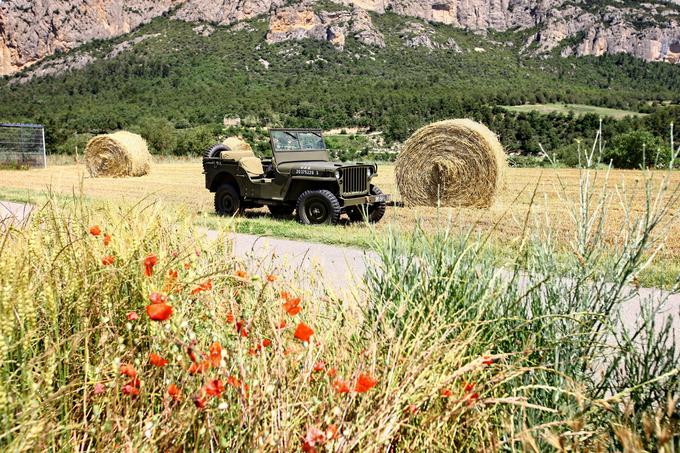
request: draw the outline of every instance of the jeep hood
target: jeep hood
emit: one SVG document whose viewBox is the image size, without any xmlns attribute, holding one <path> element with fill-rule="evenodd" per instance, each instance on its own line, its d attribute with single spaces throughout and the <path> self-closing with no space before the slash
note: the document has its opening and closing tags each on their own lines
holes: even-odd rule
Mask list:
<svg viewBox="0 0 680 453">
<path fill-rule="evenodd" d="M 333 173 L 336 169 L 358 166 L 372 166 L 371 164 L 348 162 L 341 163 L 324 161 L 312 161 L 308 162 L 287 162 L 277 165 L 277 168 L 280 173 L 286 174 L 290 174 L 291 170 L 296 169 L 306 169 Z"/>
</svg>

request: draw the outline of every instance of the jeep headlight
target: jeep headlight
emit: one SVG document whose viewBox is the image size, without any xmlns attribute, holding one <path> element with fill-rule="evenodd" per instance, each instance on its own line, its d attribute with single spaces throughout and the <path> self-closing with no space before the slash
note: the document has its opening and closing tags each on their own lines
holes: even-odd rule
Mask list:
<svg viewBox="0 0 680 453">
<path fill-rule="evenodd" d="M 369 179 L 372 175 L 372 168 L 368 167 L 367 170 L 367 177 L 369 177 Z"/>
<path fill-rule="evenodd" d="M 334 174 L 337 180 L 338 178 L 338 181 L 341 177 L 342 176 L 340 171 L 338 170 L 336 170 Z"/>
</svg>

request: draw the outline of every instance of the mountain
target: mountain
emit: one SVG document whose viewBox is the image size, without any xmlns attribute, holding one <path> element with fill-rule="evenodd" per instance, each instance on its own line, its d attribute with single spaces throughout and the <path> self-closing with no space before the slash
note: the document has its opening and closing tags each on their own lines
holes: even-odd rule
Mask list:
<svg viewBox="0 0 680 453">
<path fill-rule="evenodd" d="M 513 32 L 522 35 L 521 52 L 527 55 L 544 55 L 557 52 L 564 56 L 578 56 L 626 53 L 648 61 L 662 61 L 676 63 L 680 61 L 680 0 L 639 2 L 627 0 L 348 0 L 291 2 L 283 0 L 0 0 L 0 75 L 8 75 L 30 66 L 53 54 L 66 52 L 90 41 L 113 38 L 127 33 L 159 16 L 165 15 L 177 20 L 211 26 L 232 24 L 263 15 L 270 21 L 269 42 L 308 38 L 331 41 L 339 51 L 348 35 L 355 36 L 368 45 L 382 46 L 381 33 L 374 29 L 369 12 L 381 15 L 388 12 L 463 29 L 482 35 L 497 32 Z M 410 44 L 429 46 L 428 37 L 414 33 Z M 81 60 L 78 65 L 85 66 L 89 61 Z"/>
</svg>

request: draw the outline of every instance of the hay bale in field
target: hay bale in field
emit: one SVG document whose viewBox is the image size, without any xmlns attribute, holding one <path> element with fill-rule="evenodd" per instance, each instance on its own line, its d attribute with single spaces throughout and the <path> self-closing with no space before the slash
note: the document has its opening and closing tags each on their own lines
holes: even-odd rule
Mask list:
<svg viewBox="0 0 680 453">
<path fill-rule="evenodd" d="M 124 131 L 120 131 L 115 133 L 96 136 L 87 143 L 85 154 L 86 167 L 92 177 L 106 176 L 113 177 L 141 176 L 149 173 L 152 159 L 147 147 L 146 141 L 139 135 Z"/>
<path fill-rule="evenodd" d="M 456 119 L 431 124 L 416 131 L 406 142 L 396 162 L 396 179 L 400 193 L 405 204 L 413 206 L 437 206 L 438 202 L 443 206 L 476 207 L 490 207 L 499 188 L 507 165 L 505 153 L 496 135 L 484 125 L 467 119 Z"/>
</svg>

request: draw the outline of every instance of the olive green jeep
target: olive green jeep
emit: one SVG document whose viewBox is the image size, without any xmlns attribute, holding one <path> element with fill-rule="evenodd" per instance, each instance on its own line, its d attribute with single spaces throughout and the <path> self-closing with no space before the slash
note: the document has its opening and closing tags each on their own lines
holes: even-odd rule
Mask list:
<svg viewBox="0 0 680 453">
<path fill-rule="evenodd" d="M 215 211 L 221 215 L 232 216 L 245 209 L 266 206 L 274 216 L 291 216 L 295 210 L 300 223 L 307 224 L 336 224 L 344 212 L 353 221 L 378 222 L 384 215 L 387 202 L 392 198 L 370 182 L 378 172 L 375 164 L 330 162 L 321 129 L 269 129 L 273 158 L 261 159 L 255 156 L 252 151 L 232 150 L 224 144 L 216 145 L 206 152 L 203 158 L 203 165 L 207 188 L 215 194 Z"/>
</svg>

